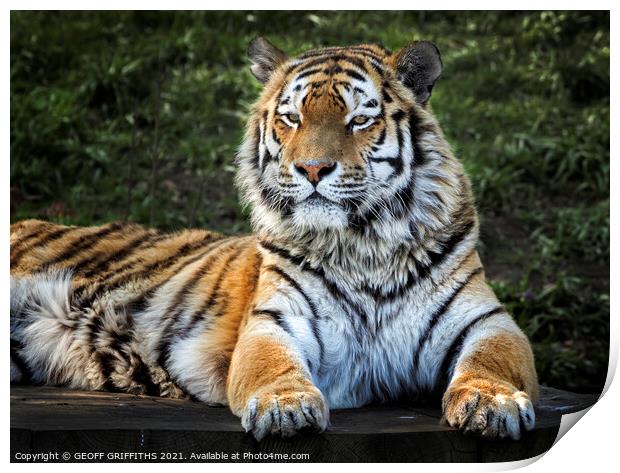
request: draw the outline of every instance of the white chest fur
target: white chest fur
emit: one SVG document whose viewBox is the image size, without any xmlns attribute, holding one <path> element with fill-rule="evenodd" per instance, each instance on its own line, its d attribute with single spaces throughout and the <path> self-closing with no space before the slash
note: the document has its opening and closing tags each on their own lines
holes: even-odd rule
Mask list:
<svg viewBox="0 0 620 473">
<path fill-rule="evenodd" d="M 447 282 L 442 290 L 432 286 L 429 281 L 422 281 L 395 298 L 381 301 L 360 291 L 355 291 L 342 282 L 337 284 L 310 272 L 287 265 L 287 273 L 296 284 L 284 282 L 267 302 L 260 308 L 276 311 L 281 314 L 280 325 L 287 332 L 291 344 L 306 363 L 315 383 L 324 394 L 331 408 L 359 407 L 373 400 L 386 400 L 405 395 L 414 396 L 421 388 L 425 390 L 432 388 L 437 379 L 437 371 L 446 350 L 438 345 L 444 345 L 450 340 L 441 333 L 448 327 L 450 311 L 445 311 L 439 321 L 432 322 L 433 317 L 454 287 L 454 281 Z"/>
</svg>

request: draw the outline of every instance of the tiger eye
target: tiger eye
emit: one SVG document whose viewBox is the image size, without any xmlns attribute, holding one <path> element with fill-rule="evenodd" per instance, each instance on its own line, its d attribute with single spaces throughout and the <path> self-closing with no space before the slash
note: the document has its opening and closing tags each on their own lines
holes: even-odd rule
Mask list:
<svg viewBox="0 0 620 473">
<path fill-rule="evenodd" d="M 300 116 L 297 114 L 286 114 L 285 116 L 290 122 L 295 123 L 299 123 L 300 119 Z"/>
<path fill-rule="evenodd" d="M 362 125 L 366 123 L 370 120 L 370 117 L 362 115 L 358 115 L 351 120 L 351 124 L 352 123 L 356 125 Z"/>
</svg>

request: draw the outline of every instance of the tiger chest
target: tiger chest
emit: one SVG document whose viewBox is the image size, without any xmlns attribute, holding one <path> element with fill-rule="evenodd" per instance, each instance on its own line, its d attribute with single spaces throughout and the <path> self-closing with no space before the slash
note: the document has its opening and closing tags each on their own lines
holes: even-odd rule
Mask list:
<svg viewBox="0 0 620 473">
<path fill-rule="evenodd" d="M 320 340 L 321 356 L 309 357 L 314 381 L 324 394 L 331 408 L 357 407 L 375 401 L 384 401 L 415 393 L 414 376 L 414 352 L 424 324 L 425 314 L 420 312 L 408 298 L 381 304 L 369 298 L 350 294 L 346 301 L 338 300 L 324 293 L 316 309 L 318 315 L 314 329 L 308 332 L 308 338 Z M 308 339 L 306 352 L 312 343 Z"/>
</svg>

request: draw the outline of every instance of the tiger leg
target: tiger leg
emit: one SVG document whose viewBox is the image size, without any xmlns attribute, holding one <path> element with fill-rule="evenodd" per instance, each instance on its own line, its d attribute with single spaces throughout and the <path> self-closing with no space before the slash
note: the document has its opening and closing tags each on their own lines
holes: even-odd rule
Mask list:
<svg viewBox="0 0 620 473">
<path fill-rule="evenodd" d="M 246 431 L 251 431 L 258 441 L 270 433 L 290 437 L 302 428 L 312 428 L 319 431 L 325 430 L 328 424 L 329 412 L 326 402 L 318 388 L 312 383 L 308 369 L 301 360 L 286 333 L 272 320 L 264 316 L 252 315 L 240 335 L 232 357 L 227 385 L 227 394 L 230 407 L 233 413 L 241 418 L 242 424 Z"/>
<path fill-rule="evenodd" d="M 444 418 L 451 426 L 492 438 L 506 438 L 519 439 L 523 431 L 533 429 L 535 421 L 535 415 L 532 403 L 536 402 L 538 393 L 537 379 L 532 352 L 527 339 L 507 314 L 501 314 L 492 322 L 482 323 L 467 334 L 455 366 L 453 374 L 443 398 L 443 410 Z"/>
</svg>

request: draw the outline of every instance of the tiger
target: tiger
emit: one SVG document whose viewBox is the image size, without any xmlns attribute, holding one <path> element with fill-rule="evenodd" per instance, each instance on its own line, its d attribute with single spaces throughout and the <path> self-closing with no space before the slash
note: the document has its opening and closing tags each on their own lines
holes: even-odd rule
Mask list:
<svg viewBox="0 0 620 473">
<path fill-rule="evenodd" d="M 75 389 L 104 390 L 191 399 L 211 405 L 226 405 L 258 441 L 269 435 L 289 437 L 301 431 L 323 432 L 330 427 L 329 410 L 405 401 L 440 405 L 444 424 L 482 437 L 518 439 L 534 426 L 538 386 L 533 354 L 528 340 L 487 283 L 477 248 L 479 223 L 470 181 L 444 136 L 430 106 L 431 93 L 444 68 L 439 50 L 431 41 L 415 41 L 394 52 L 378 44 L 317 48 L 291 57 L 263 37 L 252 39 L 247 50 L 252 72 L 263 88 L 250 111 L 244 138 L 235 158 L 237 184 L 243 204 L 249 206 L 252 234 L 236 237 L 193 228 L 169 233 L 125 221 L 84 228 L 29 219 L 11 225 L 11 382 L 57 385 Z"/>
</svg>

